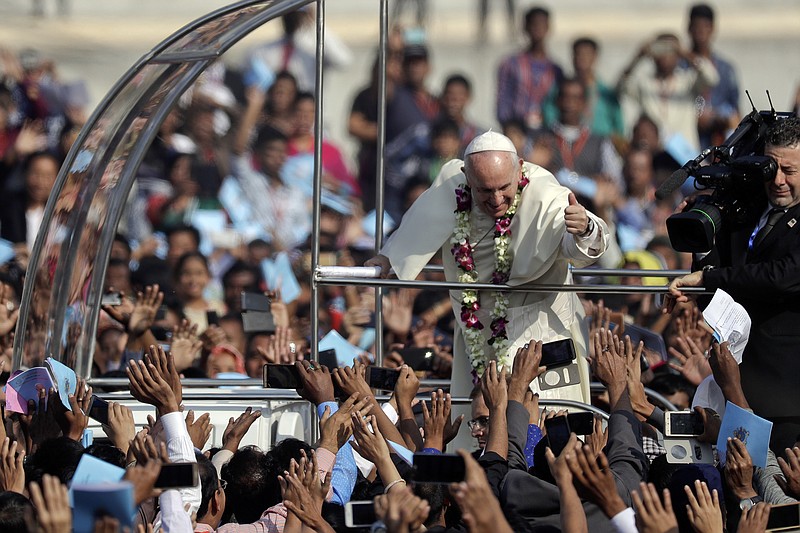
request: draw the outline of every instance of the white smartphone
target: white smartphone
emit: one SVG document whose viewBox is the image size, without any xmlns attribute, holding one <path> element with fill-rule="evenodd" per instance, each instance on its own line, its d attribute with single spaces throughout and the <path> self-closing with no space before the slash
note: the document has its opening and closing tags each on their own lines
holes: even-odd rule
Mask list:
<svg viewBox="0 0 800 533">
<path fill-rule="evenodd" d="M 375 514 L 373 501 L 351 501 L 346 503 L 345 508 L 345 525 L 349 528 L 369 528 L 377 519 Z"/>
<path fill-rule="evenodd" d="M 701 435 L 704 430 L 704 426 L 699 414 L 694 411 L 667 411 L 665 414 L 665 436 L 670 437 L 693 437 Z"/>
</svg>

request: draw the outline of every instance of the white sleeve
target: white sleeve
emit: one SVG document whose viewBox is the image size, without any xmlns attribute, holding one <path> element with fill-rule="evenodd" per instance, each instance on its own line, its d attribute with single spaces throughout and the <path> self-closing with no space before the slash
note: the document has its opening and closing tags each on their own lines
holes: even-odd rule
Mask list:
<svg viewBox="0 0 800 533">
<path fill-rule="evenodd" d="M 185 510 L 181 494 L 176 490 L 165 490 L 159 497 L 159 502 L 161 510 L 154 523 L 154 532 L 159 530 L 165 533 L 193 533 L 192 521 L 189 515 Z"/>
<path fill-rule="evenodd" d="M 618 513 L 618 514 L 611 518 L 612 525 L 618 533 L 636 533 L 638 532 L 635 521 L 635 515 L 634 510 L 630 507 L 629 507 Z"/>
<path fill-rule="evenodd" d="M 223 466 L 233 457 L 234 453 L 229 450 L 221 449 L 212 457 L 212 463 L 217 471 L 218 477 L 222 478 L 221 477 L 221 471 Z"/>
<path fill-rule="evenodd" d="M 185 462 L 196 463 L 195 450 L 181 413 L 177 411 L 165 415 L 160 418 L 163 428 L 163 438 L 166 444 L 169 459 L 173 462 Z M 184 504 L 190 504 L 189 514 L 197 512 L 202 498 L 200 483 L 198 478 L 198 484 L 193 487 L 178 489 Z"/>
</svg>

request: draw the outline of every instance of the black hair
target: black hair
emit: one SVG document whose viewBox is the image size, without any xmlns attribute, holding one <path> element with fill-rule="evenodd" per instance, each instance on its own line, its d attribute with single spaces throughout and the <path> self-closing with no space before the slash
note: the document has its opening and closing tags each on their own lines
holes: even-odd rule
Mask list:
<svg viewBox="0 0 800 533">
<path fill-rule="evenodd" d="M 442 513 L 448 493 L 443 485 L 427 483 L 418 483 L 414 485 L 413 491 L 415 495 L 428 502 L 430 506 L 430 511 L 424 525 L 429 528 L 437 524 L 441 518 Z"/>
<path fill-rule="evenodd" d="M 261 272 L 256 268 L 240 260 L 236 260 L 227 271 L 226 270 L 221 279 L 223 287 L 227 287 L 230 283 L 230 279 L 234 276 L 240 273 L 248 273 L 253 275 L 255 279 L 254 285 L 244 288 L 245 292 L 259 291 L 259 284 L 261 280 Z"/>
<path fill-rule="evenodd" d="M 288 142 L 288 138 L 284 133 L 269 125 L 265 125 L 258 130 L 258 131 L 255 143 L 254 144 L 254 149 L 258 151 L 264 148 L 268 144 L 276 141 L 285 143 Z"/>
<path fill-rule="evenodd" d="M 35 520 L 35 511 L 31 502 L 22 495 L 15 492 L 7 491 L 5 492 L 0 492 L 0 531 L 7 533 L 32 533 L 38 530 Z"/>
<path fill-rule="evenodd" d="M 313 93 L 306 91 L 299 91 L 296 95 L 293 105 L 293 108 L 296 109 L 300 102 L 304 100 L 309 100 L 315 103 L 315 97 Z"/>
<path fill-rule="evenodd" d="M 595 51 L 599 51 L 599 46 L 598 42 L 594 39 L 590 37 L 579 37 L 574 40 L 572 46 L 573 52 L 577 50 L 581 46 L 589 46 Z"/>
<path fill-rule="evenodd" d="M 174 272 L 175 279 L 177 279 L 188 261 L 192 259 L 196 259 L 200 260 L 203 264 L 206 270 L 210 273 L 210 269 L 207 258 L 199 251 L 191 251 L 185 253 L 179 257 L 175 267 Z"/>
<path fill-rule="evenodd" d="M 446 80 L 444 84 L 444 88 L 447 89 L 451 85 L 455 84 L 459 84 L 465 87 L 468 93 L 472 94 L 472 84 L 465 75 L 459 74 L 454 74 L 449 76 Z"/>
<path fill-rule="evenodd" d="M 123 245 L 129 255 L 133 252 L 127 237 L 120 233 L 116 233 L 114 237 L 114 241 Z"/>
<path fill-rule="evenodd" d="M 534 18 L 538 16 L 542 16 L 549 20 L 550 15 L 549 10 L 541 6 L 534 6 L 527 11 L 524 16 L 524 29 L 527 30 L 527 29 Z"/>
<path fill-rule="evenodd" d="M 117 466 L 124 469 L 126 465 L 126 455 L 121 450 L 110 444 L 99 442 L 93 444 L 85 449 L 85 453 L 113 465 Z"/>
<path fill-rule="evenodd" d="M 693 5 L 690 10 L 689 17 L 690 22 L 695 19 L 700 18 L 710 20 L 713 24 L 715 15 L 712 7 L 707 4 L 702 3 Z"/>
<path fill-rule="evenodd" d="M 563 89 L 568 85 L 576 85 L 580 87 L 582 91 L 584 100 L 587 98 L 587 90 L 585 85 L 581 81 L 576 78 L 564 78 L 558 86 L 558 91 L 557 98 L 560 99 L 563 95 Z"/>
<path fill-rule="evenodd" d="M 515 128 L 521 131 L 522 133 L 527 134 L 527 129 L 523 120 L 518 118 L 514 118 L 504 121 L 501 125 L 501 129 L 504 133 L 507 129 L 511 128 Z"/>
<path fill-rule="evenodd" d="M 274 482 L 278 473 L 275 469 L 270 467 L 270 462 L 265 453 L 255 446 L 247 446 L 236 451 L 228 463 L 222 467 L 221 478 L 227 482 L 226 493 L 226 507 L 223 519 L 227 520 L 231 515 L 235 516 L 238 523 L 252 523 L 257 521 L 265 510 L 270 506 L 267 502 L 267 493 L 270 482 Z"/>
<path fill-rule="evenodd" d="M 173 235 L 177 233 L 190 233 L 195 241 L 195 244 L 198 248 L 201 240 L 200 233 L 198 229 L 190 225 L 186 224 L 181 224 L 170 227 L 165 232 L 167 243 Z"/>
<path fill-rule="evenodd" d="M 28 457 L 25 466 L 26 482 L 35 481 L 41 483 L 44 474 L 56 476 L 63 483 L 68 485 L 85 450 L 80 443 L 67 437 L 63 436 L 43 441 L 35 453 Z"/>
<path fill-rule="evenodd" d="M 117 266 L 117 267 L 121 266 L 126 268 L 126 269 L 130 270 L 130 266 L 129 262 L 122 259 L 116 258 L 110 258 L 108 264 L 108 268 Z"/>
<path fill-rule="evenodd" d="M 460 139 L 460 130 L 458 125 L 454 120 L 447 118 L 443 118 L 438 120 L 431 125 L 430 136 L 431 140 L 445 135 L 450 135 Z"/>
<path fill-rule="evenodd" d="M 195 453 L 197 463 L 198 473 L 201 486 L 201 501 L 197 513 L 197 519 L 199 520 L 203 518 L 208 514 L 210 501 L 214 496 L 220 485 L 216 469 L 212 462 L 201 453 Z"/>
<path fill-rule="evenodd" d="M 793 147 L 800 144 L 800 117 L 795 116 L 781 120 L 770 126 L 766 133 L 766 144 L 778 147 Z"/>
<path fill-rule="evenodd" d="M 42 158 L 48 158 L 55 162 L 56 165 L 59 169 L 63 161 L 57 154 L 49 150 L 41 150 L 32 153 L 25 158 L 22 167 L 23 175 L 27 175 L 31 167 L 36 160 Z"/>
<path fill-rule="evenodd" d="M 649 384 L 649 388 L 663 395 L 668 396 L 675 394 L 679 392 L 683 392 L 687 394 L 690 402 L 695 393 L 695 388 L 682 376 L 670 373 L 664 373 L 656 376 Z"/>
</svg>

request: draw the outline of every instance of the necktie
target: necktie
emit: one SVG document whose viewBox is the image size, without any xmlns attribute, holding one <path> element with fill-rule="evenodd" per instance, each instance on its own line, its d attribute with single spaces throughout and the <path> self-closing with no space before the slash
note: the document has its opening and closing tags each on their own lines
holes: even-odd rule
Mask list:
<svg viewBox="0 0 800 533">
<path fill-rule="evenodd" d="M 765 224 L 757 234 L 753 244 L 754 248 L 758 246 L 775 226 L 777 222 L 786 212 L 782 209 L 775 208 L 769 211 L 767 220 Z"/>
</svg>

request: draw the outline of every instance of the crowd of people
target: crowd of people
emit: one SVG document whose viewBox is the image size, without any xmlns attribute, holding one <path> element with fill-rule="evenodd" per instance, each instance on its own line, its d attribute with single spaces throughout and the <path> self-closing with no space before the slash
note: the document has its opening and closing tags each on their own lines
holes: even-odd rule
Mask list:
<svg viewBox="0 0 800 533">
<path fill-rule="evenodd" d="M 84 449 L 80 442 L 87 417 L 44 401 L 27 416 L 6 416 L 0 499 L 1 531 L 69 531 L 72 526 L 64 489 L 84 452 L 128 469 L 127 479 L 135 485 L 140 525 L 168 531 L 344 531 L 344 503 L 374 498 L 376 514 L 389 531 L 451 530 L 686 531 L 763 531 L 770 504 L 790 503 L 800 495 L 800 449 L 770 455 L 767 469 L 754 469 L 742 443 L 730 443 L 724 467 L 667 464 L 662 443 L 663 413 L 644 396 L 644 384 L 680 408 L 692 407 L 696 388 L 712 374 L 728 401 L 749 409 L 736 366 L 725 345 L 714 344 L 695 303 L 686 301 L 664 315 L 649 294 L 580 298 L 592 325 L 586 343 L 594 377 L 608 388 L 592 401 L 612 414 L 604 433 L 601 426 L 582 443 L 574 436 L 558 456 L 547 450 L 543 419 L 564 413 L 542 413 L 528 385 L 538 374 L 539 343 L 519 349 L 510 378 L 490 363 L 472 394 L 471 434 L 478 440 L 478 454 L 459 451 L 466 464 L 466 480 L 449 486 L 413 483 L 413 471 L 397 456 L 395 445 L 422 453 L 442 453 L 459 428 L 446 393 L 429 390 L 430 402 L 414 416 L 420 378 L 451 378 L 456 320 L 447 291 L 408 288 L 388 291 L 383 302 L 384 365 L 402 371 L 391 401 L 379 406 L 363 377 L 375 351 L 374 291 L 368 288 L 326 287 L 321 290 L 320 333 L 337 332 L 360 353 L 354 366 L 329 370 L 310 362 L 311 213 L 314 140 L 313 12 L 303 9 L 282 18 L 284 33 L 278 40 L 254 47 L 240 71 L 219 62 L 205 72 L 163 124 L 139 171 L 107 267 L 105 289 L 122 295 L 121 305 L 104 306 L 97 333 L 91 377 L 128 377 L 134 398 L 157 409 L 158 421 L 138 434 L 128 409 L 115 405 L 106 431 L 111 441 Z M 569 75 L 548 56 L 550 12 L 542 8 L 529 9 L 522 22 L 529 46 L 499 63 L 495 128 L 509 136 L 520 158 L 546 169 L 609 229 L 611 238 L 599 263 L 609 268 L 688 268 L 691 257 L 672 250 L 664 222 L 682 200 L 680 194 L 658 201 L 653 192 L 680 165 L 706 147 L 720 143 L 740 119 L 736 70 L 713 50 L 714 11 L 700 4 L 689 12 L 689 48 L 674 34 L 662 34 L 642 45 L 615 85 L 596 73 L 601 43 L 589 36 L 575 39 Z M 0 359 L 8 370 L 26 263 L 59 168 L 88 114 L 84 85 L 61 80 L 55 66 L 33 51 L 0 52 L 0 203 L 0 251 L 6 260 L 0 271 Z M 387 227 L 394 227 L 450 160 L 462 158 L 469 142 L 491 125 L 476 124 L 467 113 L 473 89 L 467 76 L 453 72 L 438 92 L 427 86 L 433 57 L 420 33 L 394 29 L 388 43 L 385 172 Z M 248 411 L 228 425 L 221 449 L 207 449 L 203 423 L 182 422 L 180 377 L 260 377 L 264 363 L 295 363 L 304 382 L 298 393 L 316 406 L 322 420 L 317 444 L 286 439 L 268 451 L 238 445 L 258 413 Z M 369 85 L 355 95 L 347 128 L 360 147 L 353 165 L 339 146 L 323 138 L 320 264 L 360 265 L 374 254 L 378 83 L 377 59 Z M 162 462 L 198 462 L 200 486 L 153 495 L 152 483 Z M 241 293 L 266 292 L 271 299 L 272 331 L 244 333 Z M 663 336 L 665 352 L 634 346 L 624 340 L 626 322 Z M 434 363 L 425 371 L 408 368 L 403 349 L 430 348 Z M 716 443 L 714 411 L 699 408 L 707 427 L 700 440 Z M 620 284 L 665 284 L 665 279 L 621 277 Z M 332 64 L 348 63 L 347 50 L 333 45 Z M 88 408 L 89 391 L 79 386 L 75 401 Z M 629 100 L 637 116 L 623 117 L 621 99 Z M 441 273 L 425 272 L 427 281 L 444 280 Z M 108 520 L 97 531 L 115 530 Z M 291 266 L 276 275 L 277 263 Z"/>
</svg>

